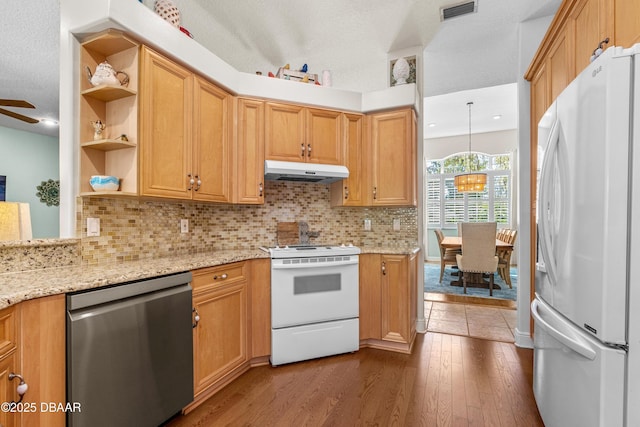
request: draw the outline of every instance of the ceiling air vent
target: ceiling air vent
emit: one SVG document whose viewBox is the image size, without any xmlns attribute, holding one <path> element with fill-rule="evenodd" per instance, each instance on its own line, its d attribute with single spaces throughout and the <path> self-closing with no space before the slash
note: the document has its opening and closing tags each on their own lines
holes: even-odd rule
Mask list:
<svg viewBox="0 0 640 427">
<path fill-rule="evenodd" d="M 453 18 L 461 16 L 466 14 L 473 13 L 477 12 L 477 1 L 470 1 L 462 3 L 440 9 L 441 22 Z"/>
</svg>

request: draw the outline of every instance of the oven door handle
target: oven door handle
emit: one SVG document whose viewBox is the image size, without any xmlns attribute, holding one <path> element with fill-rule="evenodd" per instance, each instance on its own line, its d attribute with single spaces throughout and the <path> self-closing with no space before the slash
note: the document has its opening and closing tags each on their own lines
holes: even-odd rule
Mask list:
<svg viewBox="0 0 640 427">
<path fill-rule="evenodd" d="M 305 262 L 300 262 L 288 264 L 279 263 L 272 262 L 272 269 L 302 269 L 315 268 L 336 267 L 352 265 L 358 265 L 359 261 L 358 258 L 347 261 L 339 261 Z"/>
</svg>

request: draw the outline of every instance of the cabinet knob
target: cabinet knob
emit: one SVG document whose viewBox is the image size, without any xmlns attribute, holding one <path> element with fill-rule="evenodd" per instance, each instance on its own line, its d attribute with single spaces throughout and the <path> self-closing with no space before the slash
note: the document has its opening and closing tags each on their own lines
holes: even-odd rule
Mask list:
<svg viewBox="0 0 640 427">
<path fill-rule="evenodd" d="M 229 276 L 225 273 L 221 274 L 223 275 L 217 276 L 219 275 L 214 275 L 214 280 L 222 279 L 223 280 L 227 278 Z"/>
<path fill-rule="evenodd" d="M 17 378 L 20 380 L 19 384 L 16 389 L 18 394 L 20 397 L 17 403 L 21 402 L 23 398 L 24 395 L 28 389 L 28 385 L 24 380 L 22 376 L 18 374 L 16 374 L 12 372 L 8 375 L 8 379 L 11 380 Z"/>
<path fill-rule="evenodd" d="M 373 199 L 376 200 L 377 198 L 377 187 L 374 187 L 373 192 Z"/>
<path fill-rule="evenodd" d="M 195 175 L 196 182 L 196 186 L 194 190 L 197 191 L 198 191 L 202 183 L 201 178 L 200 180 L 199 175 Z"/>
<path fill-rule="evenodd" d="M 263 183 L 261 183 L 263 182 L 259 183 L 259 196 L 262 197 L 263 195 Z"/>
<path fill-rule="evenodd" d="M 304 159 L 305 155 L 305 148 L 304 144 L 301 144 L 301 155 Z"/>
<path fill-rule="evenodd" d="M 345 193 L 345 194 L 344 198 L 347 199 L 348 199 L 349 193 L 348 187 L 346 186 L 344 187 Z"/>
<path fill-rule="evenodd" d="M 196 314 L 195 315 L 193 319 L 192 328 L 196 328 L 200 320 L 200 317 L 196 307 L 195 309 L 195 306 L 192 310 L 192 314 Z"/>
<path fill-rule="evenodd" d="M 386 275 L 386 263 L 384 262 L 382 262 L 382 274 L 385 275 Z"/>
<path fill-rule="evenodd" d="M 310 157 L 311 155 L 311 151 L 312 149 L 311 144 L 308 144 L 307 147 L 307 157 Z"/>
<path fill-rule="evenodd" d="M 189 185 L 187 189 L 189 191 L 191 191 L 195 182 L 195 181 L 191 174 L 187 174 Z"/>
</svg>

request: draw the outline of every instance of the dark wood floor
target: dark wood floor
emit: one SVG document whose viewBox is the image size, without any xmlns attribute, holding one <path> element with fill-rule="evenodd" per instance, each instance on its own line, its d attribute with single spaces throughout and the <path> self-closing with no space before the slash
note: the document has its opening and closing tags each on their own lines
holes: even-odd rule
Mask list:
<svg viewBox="0 0 640 427">
<path fill-rule="evenodd" d="M 461 426 L 543 426 L 536 408 L 531 386 L 532 370 L 532 351 L 518 348 L 510 343 L 436 333 L 418 334 L 412 355 L 406 355 L 374 349 L 363 349 L 355 353 L 276 367 L 266 366 L 253 368 L 211 398 L 190 414 L 173 419 L 168 425 L 172 427 L 187 426 Z"/>
</svg>

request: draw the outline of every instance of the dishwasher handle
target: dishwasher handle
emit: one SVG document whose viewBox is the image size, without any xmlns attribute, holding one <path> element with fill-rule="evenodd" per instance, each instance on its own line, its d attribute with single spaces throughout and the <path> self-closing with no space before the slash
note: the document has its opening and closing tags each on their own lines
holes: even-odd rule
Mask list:
<svg viewBox="0 0 640 427">
<path fill-rule="evenodd" d="M 139 281 L 124 283 L 117 286 L 73 294 L 67 295 L 67 310 L 71 311 L 88 307 L 137 296 L 173 287 L 190 283 L 192 279 L 191 271 L 181 273 L 141 280 Z"/>
</svg>

